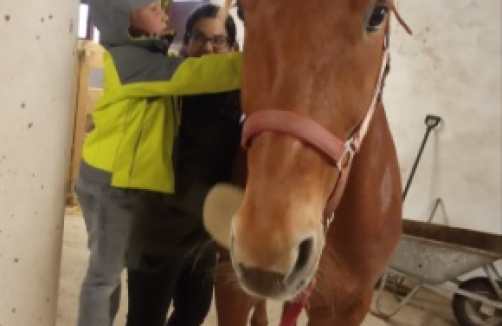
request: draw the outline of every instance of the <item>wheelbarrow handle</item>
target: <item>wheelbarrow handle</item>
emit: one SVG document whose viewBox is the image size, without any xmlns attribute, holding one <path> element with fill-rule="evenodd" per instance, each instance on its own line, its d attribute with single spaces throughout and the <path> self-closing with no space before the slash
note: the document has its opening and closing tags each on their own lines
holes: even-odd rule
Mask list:
<svg viewBox="0 0 502 326">
<path fill-rule="evenodd" d="M 428 129 L 433 129 L 438 126 L 438 125 L 441 121 L 441 117 L 433 115 L 427 115 L 424 121 Z"/>
<path fill-rule="evenodd" d="M 403 202 L 406 197 L 410 187 L 419 162 L 421 158 L 423 151 L 428 139 L 430 132 L 441 122 L 441 118 L 439 116 L 428 114 L 425 119 L 425 123 L 427 128 L 423 139 L 421 144 L 417 155 L 413 165 L 404 190 L 402 196 Z"/>
</svg>

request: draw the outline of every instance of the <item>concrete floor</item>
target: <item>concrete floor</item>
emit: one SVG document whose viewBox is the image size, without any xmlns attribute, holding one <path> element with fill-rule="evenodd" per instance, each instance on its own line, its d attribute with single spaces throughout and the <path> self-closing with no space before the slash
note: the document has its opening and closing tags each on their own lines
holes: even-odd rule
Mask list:
<svg viewBox="0 0 502 326">
<path fill-rule="evenodd" d="M 68 209 L 65 219 L 63 253 L 62 260 L 58 307 L 58 318 L 56 326 L 75 326 L 79 287 L 86 267 L 88 254 L 86 246 L 86 235 L 83 220 L 78 210 Z M 404 307 L 391 319 L 386 321 L 369 314 L 362 325 L 367 326 L 383 326 L 387 325 L 398 326 L 449 326 L 458 325 L 452 315 L 450 301 L 443 297 L 422 289 L 408 305 Z M 272 302 L 268 305 L 269 317 L 269 325 L 274 326 L 279 324 L 279 317 L 280 305 Z M 118 326 L 125 325 L 127 294 L 123 290 L 121 308 L 114 325 Z M 217 326 L 215 312 L 212 308 L 203 326 Z M 392 295 L 385 293 L 382 302 L 385 307 L 392 307 Z M 306 320 L 303 315 L 299 322 L 299 326 L 306 326 Z"/>
</svg>

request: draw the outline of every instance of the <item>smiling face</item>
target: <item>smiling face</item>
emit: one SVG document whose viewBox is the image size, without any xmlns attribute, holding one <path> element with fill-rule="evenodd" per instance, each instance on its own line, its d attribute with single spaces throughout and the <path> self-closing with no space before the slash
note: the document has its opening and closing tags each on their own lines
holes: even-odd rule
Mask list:
<svg viewBox="0 0 502 326">
<path fill-rule="evenodd" d="M 160 0 L 156 0 L 144 5 L 138 7 L 134 9 L 131 13 L 131 27 L 149 35 L 156 36 L 164 36 L 167 30 L 167 25 L 168 17 L 162 7 Z"/>
<path fill-rule="evenodd" d="M 224 53 L 233 50 L 233 44 L 230 43 L 228 35 L 223 20 L 218 18 L 201 18 L 196 22 L 188 36 L 188 43 L 186 49 L 188 57 L 199 57 L 205 54 L 214 53 Z"/>
<path fill-rule="evenodd" d="M 366 112 L 374 96 L 382 65 L 386 27 L 390 3 L 386 1 L 356 0 L 320 0 L 314 3 L 310 1 L 270 0 L 241 0 L 246 26 L 246 40 L 244 51 L 242 93 L 243 111 L 249 116 L 258 111 L 270 109 L 294 111 L 315 121 L 337 137 L 347 140 Z M 317 269 L 325 241 L 323 222 L 323 212 L 340 174 L 325 156 L 296 138 L 278 133 L 264 132 L 253 138 L 248 150 L 248 180 L 242 204 L 233 219 L 231 235 L 232 239 L 230 251 L 234 268 L 243 288 L 253 295 L 285 300 L 293 298 L 307 286 Z"/>
</svg>

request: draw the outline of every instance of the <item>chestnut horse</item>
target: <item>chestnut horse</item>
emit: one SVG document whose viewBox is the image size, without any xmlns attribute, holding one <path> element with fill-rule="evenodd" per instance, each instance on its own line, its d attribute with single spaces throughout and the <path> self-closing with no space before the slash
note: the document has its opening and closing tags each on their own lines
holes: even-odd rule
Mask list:
<svg viewBox="0 0 502 326">
<path fill-rule="evenodd" d="M 229 251 L 233 269 L 242 288 L 250 297 L 221 282 L 216 282 L 216 301 L 234 305 L 218 311 L 220 326 L 246 326 L 247 314 L 254 305 L 263 310 L 263 299 L 290 301 L 310 294 L 307 313 L 310 326 L 360 326 L 369 309 L 375 283 L 382 274 L 401 234 L 401 182 L 396 152 L 382 102 L 381 93 L 388 66 L 389 15 L 393 12 L 406 29 L 395 10 L 393 0 L 240 0 L 239 4 L 245 16 L 246 34 L 243 61 L 242 108 L 247 117 L 243 132 L 243 144 L 247 149 L 247 181 L 242 202 L 232 219 Z M 266 325 L 266 321 L 255 320 L 255 325 Z"/>
</svg>

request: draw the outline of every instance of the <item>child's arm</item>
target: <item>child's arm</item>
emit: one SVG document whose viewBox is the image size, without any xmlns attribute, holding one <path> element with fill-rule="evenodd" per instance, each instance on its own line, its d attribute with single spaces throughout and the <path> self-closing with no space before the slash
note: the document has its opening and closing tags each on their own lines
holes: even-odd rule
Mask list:
<svg viewBox="0 0 502 326">
<path fill-rule="evenodd" d="M 144 50 L 138 50 L 131 47 L 110 49 L 110 54 L 105 60 L 105 70 L 112 67 L 117 73 L 117 82 L 113 94 L 108 94 L 108 99 L 112 101 L 134 97 L 148 97 L 218 93 L 239 89 L 241 80 L 241 60 L 242 54 L 236 52 L 224 54 L 210 54 L 197 58 L 184 59 L 177 57 L 169 57 L 153 54 L 144 57 Z"/>
</svg>

